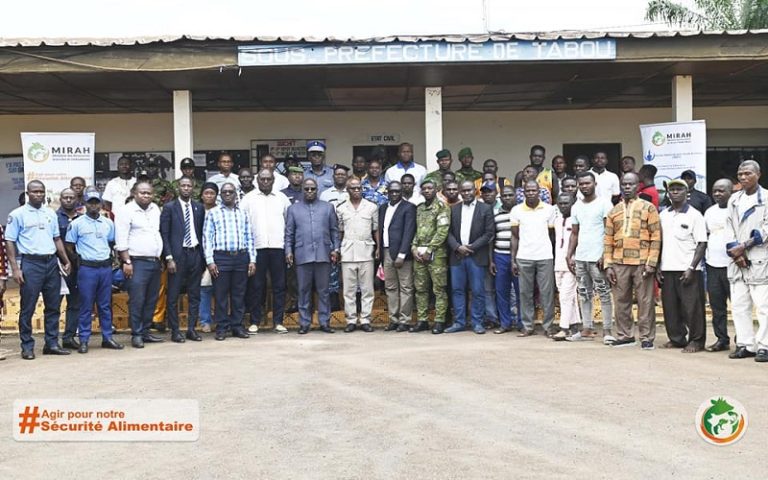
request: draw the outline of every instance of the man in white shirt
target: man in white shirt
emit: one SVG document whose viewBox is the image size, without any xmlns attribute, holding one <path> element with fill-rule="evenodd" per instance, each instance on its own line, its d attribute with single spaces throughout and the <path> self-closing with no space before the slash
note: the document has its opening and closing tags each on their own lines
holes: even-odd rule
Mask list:
<svg viewBox="0 0 768 480">
<path fill-rule="evenodd" d="M 614 173 L 607 170 L 606 167 L 608 160 L 607 153 L 599 151 L 594 154 L 591 171 L 595 176 L 597 184 L 596 187 L 596 193 L 599 198 L 603 198 L 609 200 L 614 204 L 618 202 L 620 195 L 620 184 L 618 176 Z"/>
<path fill-rule="evenodd" d="M 406 173 L 413 175 L 414 181 L 414 192 L 420 195 L 420 186 L 421 182 L 427 173 L 425 167 L 415 163 L 413 159 L 413 145 L 409 143 L 401 143 L 398 149 L 398 157 L 399 161 L 394 165 L 387 169 L 385 175 L 385 180 L 388 185 L 393 181 L 402 182 L 402 176 Z"/>
<path fill-rule="evenodd" d="M 665 326 L 669 340 L 663 347 L 667 348 L 682 348 L 684 353 L 693 353 L 703 350 L 706 336 L 706 326 L 704 310 L 704 289 L 701 262 L 705 254 L 707 239 L 706 228 L 703 216 L 687 202 L 688 186 L 684 180 L 678 179 L 667 182 L 667 197 L 672 205 L 660 212 L 662 240 L 661 267 L 657 272 L 657 279 L 662 287 L 661 292 Z"/>
<path fill-rule="evenodd" d="M 266 154 L 261 158 L 259 171 L 263 169 L 267 169 L 272 172 L 274 178 L 273 191 L 279 192 L 290 186 L 290 182 L 285 176 L 278 172 L 276 168 L 277 164 L 276 158 L 271 154 Z"/>
<path fill-rule="evenodd" d="M 539 184 L 534 180 L 527 180 L 524 185 L 525 202 L 517 205 L 511 210 L 510 221 L 512 231 L 511 246 L 511 259 L 513 275 L 519 275 L 522 318 L 524 329 L 518 336 L 527 337 L 534 334 L 535 305 L 534 300 L 534 286 L 538 285 L 541 303 L 544 310 L 543 328 L 548 336 L 554 319 L 554 265 L 553 254 L 555 211 L 554 207 L 541 201 L 539 197 Z"/>
<path fill-rule="evenodd" d="M 114 213 L 125 205 L 125 201 L 131 194 L 131 190 L 136 182 L 133 172 L 132 164 L 130 159 L 124 156 L 119 159 L 117 164 L 118 172 L 118 177 L 114 178 L 107 182 L 104 190 L 103 197 L 104 205 L 105 209 Z"/>
<path fill-rule="evenodd" d="M 581 339 L 581 320 L 577 296 L 577 278 L 568 266 L 567 257 L 572 230 L 572 223 L 573 219 L 571 213 L 572 207 L 575 197 L 562 191 L 556 200 L 558 210 L 555 221 L 555 257 L 554 268 L 555 282 L 559 293 L 560 315 L 560 331 L 553 336 L 553 340 L 559 341 L 564 340 L 576 341 Z"/>
<path fill-rule="evenodd" d="M 241 187 L 238 175 L 232 171 L 234 166 L 234 163 L 231 155 L 226 152 L 222 152 L 219 156 L 217 164 L 220 172 L 210 177 L 207 181 L 215 183 L 221 192 L 222 186 L 226 183 L 233 183 L 238 191 Z"/>
<path fill-rule="evenodd" d="M 336 208 L 341 203 L 349 199 L 349 195 L 346 189 L 349 168 L 343 165 L 334 165 L 333 176 L 334 184 L 332 187 L 327 189 L 320 194 L 320 200 L 331 203 Z"/>
<path fill-rule="evenodd" d="M 115 219 L 116 237 L 116 247 L 123 265 L 122 269 L 125 276 L 129 299 L 128 306 L 133 348 L 144 348 L 144 343 L 163 342 L 161 338 L 150 334 L 149 332 L 160 289 L 160 274 L 161 270 L 160 257 L 163 245 L 160 229 L 160 209 L 153 202 L 153 187 L 147 182 L 142 181 L 135 184 L 135 199 L 118 211 Z"/>
<path fill-rule="evenodd" d="M 403 200 L 407 201 L 411 203 L 416 206 L 424 203 L 425 199 L 419 192 L 415 192 L 415 179 L 413 175 L 408 173 L 402 175 L 401 179 L 401 183 L 403 191 Z"/>
<path fill-rule="evenodd" d="M 266 294 L 267 275 L 269 272 L 272 288 L 272 318 L 275 331 L 279 333 L 287 333 L 287 329 L 283 326 L 286 291 L 286 275 L 284 245 L 285 219 L 288 208 L 291 204 L 287 196 L 274 188 L 274 173 L 265 167 L 257 176 L 257 188 L 246 195 L 241 201 L 240 206 L 249 218 L 257 254 L 256 259 L 256 274 L 248 279 L 246 309 L 250 314 L 249 334 L 256 334 L 261 323 Z"/>
<path fill-rule="evenodd" d="M 725 177 L 715 182 L 712 188 L 712 195 L 716 203 L 706 210 L 704 216 L 708 237 L 707 249 L 705 258 L 706 264 L 708 297 L 712 312 L 712 325 L 717 340 L 711 345 L 707 347 L 707 351 L 714 352 L 729 350 L 730 346 L 730 340 L 727 330 L 727 302 L 730 297 L 730 285 L 727 274 L 728 265 L 732 262 L 726 251 L 726 245 L 729 240 L 726 228 L 726 223 L 728 215 L 727 204 L 733 192 L 733 182 Z"/>
</svg>

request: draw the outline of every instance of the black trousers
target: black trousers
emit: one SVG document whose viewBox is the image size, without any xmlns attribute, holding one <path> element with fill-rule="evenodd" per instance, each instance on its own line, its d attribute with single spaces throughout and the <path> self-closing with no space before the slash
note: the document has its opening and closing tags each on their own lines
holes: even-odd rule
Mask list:
<svg viewBox="0 0 768 480">
<path fill-rule="evenodd" d="M 712 312 L 712 321 L 713 329 L 718 341 L 727 345 L 730 341 L 727 330 L 727 302 L 730 297 L 730 284 L 727 275 L 727 267 L 712 267 L 707 264 L 707 287 L 710 305 Z"/>
<path fill-rule="evenodd" d="M 201 245 L 194 249 L 183 249 L 181 258 L 174 258 L 176 269 L 175 275 L 168 272 L 166 320 L 172 332 L 179 332 L 178 298 L 184 288 L 188 294 L 188 330 L 194 330 L 199 316 L 200 294 L 200 284 L 203 271 L 203 260 L 201 252 Z"/>
<path fill-rule="evenodd" d="M 248 280 L 248 295 L 247 306 L 250 313 L 250 323 L 260 325 L 262 320 L 266 297 L 267 283 L 267 274 L 269 274 L 272 288 L 272 300 L 273 322 L 275 326 L 283 323 L 286 297 L 286 266 L 284 249 L 258 249 L 256 263 L 256 274 Z"/>
<path fill-rule="evenodd" d="M 214 263 L 218 266 L 219 276 L 213 280 L 214 296 L 216 302 L 214 318 L 216 323 L 216 333 L 225 333 L 230 330 L 237 330 L 243 328 L 242 322 L 245 309 L 245 297 L 248 275 L 249 256 L 247 252 L 241 252 L 233 254 L 215 252 L 214 257 Z"/>
<path fill-rule="evenodd" d="M 685 346 L 689 343 L 695 343 L 703 347 L 706 338 L 706 323 L 704 311 L 704 293 L 703 276 L 701 271 L 694 271 L 692 280 L 685 286 L 680 279 L 684 272 L 678 271 L 663 271 L 663 281 L 661 291 L 662 303 L 664 314 L 664 322 L 669 340 L 680 347 Z"/>
</svg>

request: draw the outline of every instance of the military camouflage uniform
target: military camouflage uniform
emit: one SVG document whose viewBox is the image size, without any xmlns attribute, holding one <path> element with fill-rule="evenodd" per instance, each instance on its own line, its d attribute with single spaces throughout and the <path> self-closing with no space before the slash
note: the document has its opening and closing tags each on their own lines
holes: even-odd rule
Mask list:
<svg viewBox="0 0 768 480">
<path fill-rule="evenodd" d="M 154 178 L 151 182 L 153 189 L 153 201 L 157 206 L 161 208 L 169 201 L 175 198 L 175 194 L 171 182 L 160 178 Z"/>
<path fill-rule="evenodd" d="M 464 181 L 470 181 L 474 182 L 478 179 L 482 178 L 483 173 L 471 168 L 468 169 L 462 168 L 455 172 L 456 181 L 460 183 Z"/>
<path fill-rule="evenodd" d="M 192 199 L 196 201 L 201 201 L 202 183 L 196 177 L 193 181 L 193 186 Z M 171 182 L 171 187 L 174 194 L 174 198 L 178 198 L 179 194 L 179 179 L 176 179 Z"/>
<path fill-rule="evenodd" d="M 442 189 L 442 179 L 444 172 L 438 169 L 427 174 L 422 181 L 422 183 L 425 181 L 430 180 L 434 182 L 437 189 L 440 190 Z"/>
<path fill-rule="evenodd" d="M 447 252 L 445 244 L 450 226 L 450 209 L 443 203 L 435 199 L 430 206 L 424 203 L 417 207 L 416 223 L 417 227 L 412 248 L 414 255 L 418 252 L 419 247 L 426 247 L 427 253 L 433 254 L 433 260 L 425 264 L 414 260 L 414 281 L 418 320 L 420 322 L 428 321 L 429 300 L 430 292 L 430 280 L 435 298 L 435 322 L 445 322 L 447 310 Z"/>
</svg>

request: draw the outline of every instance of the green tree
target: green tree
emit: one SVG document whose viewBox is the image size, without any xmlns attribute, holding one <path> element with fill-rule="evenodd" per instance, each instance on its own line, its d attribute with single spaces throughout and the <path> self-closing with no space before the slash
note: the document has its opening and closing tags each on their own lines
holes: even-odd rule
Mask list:
<svg viewBox="0 0 768 480">
<path fill-rule="evenodd" d="M 670 0 L 650 0 L 646 10 L 646 20 L 653 21 L 663 21 L 669 25 L 700 30 L 720 30 L 763 29 L 768 28 L 768 0 L 694 0 L 695 8 L 690 8 Z"/>
</svg>

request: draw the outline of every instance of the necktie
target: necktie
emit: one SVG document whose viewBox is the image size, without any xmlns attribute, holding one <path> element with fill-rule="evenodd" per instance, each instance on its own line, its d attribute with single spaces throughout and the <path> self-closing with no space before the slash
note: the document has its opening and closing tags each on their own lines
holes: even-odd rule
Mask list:
<svg viewBox="0 0 768 480">
<path fill-rule="evenodd" d="M 190 207 L 188 203 L 185 203 L 184 224 L 185 222 L 184 229 L 184 247 L 191 247 L 192 238 L 191 233 L 191 222 Z"/>
</svg>

